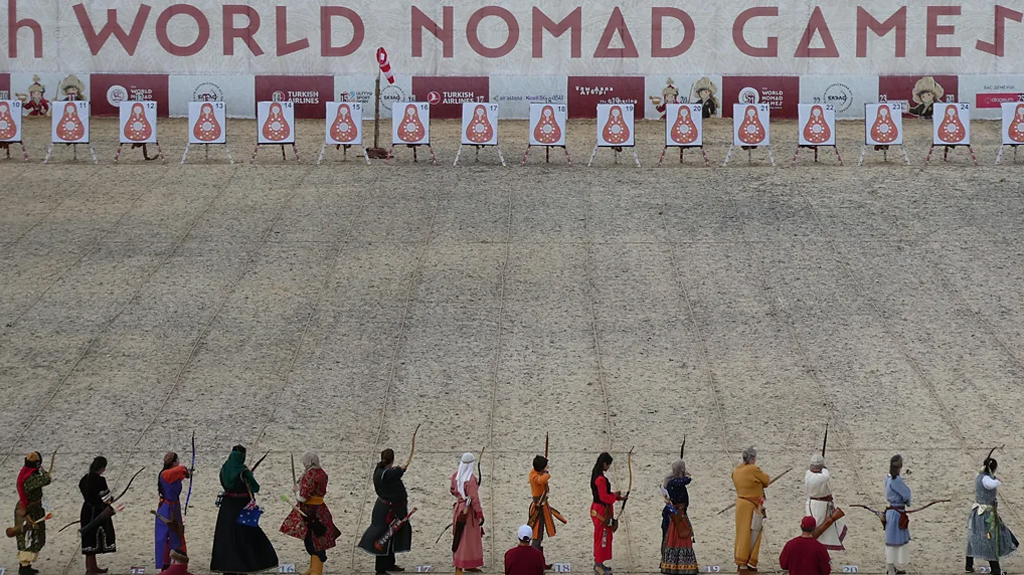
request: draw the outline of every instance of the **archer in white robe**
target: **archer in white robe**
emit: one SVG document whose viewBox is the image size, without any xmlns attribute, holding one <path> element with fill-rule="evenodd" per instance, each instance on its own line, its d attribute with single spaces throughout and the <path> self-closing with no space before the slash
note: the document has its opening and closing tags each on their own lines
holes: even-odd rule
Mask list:
<svg viewBox="0 0 1024 575">
<path fill-rule="evenodd" d="M 808 498 L 805 505 L 805 515 L 813 516 L 819 525 L 834 512 L 835 506 L 832 500 L 832 490 L 830 484 L 830 474 L 828 468 L 823 468 L 819 473 L 808 470 L 805 474 L 805 486 Z M 845 550 L 843 543 L 847 534 L 847 526 L 845 520 L 841 518 L 835 522 L 818 537 L 818 541 L 826 546 L 830 551 L 837 550 Z"/>
</svg>

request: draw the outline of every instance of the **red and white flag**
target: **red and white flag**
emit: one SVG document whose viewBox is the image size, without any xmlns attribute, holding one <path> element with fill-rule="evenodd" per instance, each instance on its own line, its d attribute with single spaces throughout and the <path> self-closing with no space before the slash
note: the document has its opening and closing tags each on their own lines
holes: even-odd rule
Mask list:
<svg viewBox="0 0 1024 575">
<path fill-rule="evenodd" d="M 394 76 L 389 62 L 387 53 L 383 47 L 379 47 L 377 53 L 377 58 L 380 70 L 385 76 L 389 84 L 395 84 Z"/>
</svg>

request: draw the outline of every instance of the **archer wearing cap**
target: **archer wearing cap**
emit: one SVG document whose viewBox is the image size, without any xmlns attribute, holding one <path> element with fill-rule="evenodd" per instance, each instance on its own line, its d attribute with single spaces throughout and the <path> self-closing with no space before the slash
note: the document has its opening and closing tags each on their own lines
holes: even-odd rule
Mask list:
<svg viewBox="0 0 1024 575">
<path fill-rule="evenodd" d="M 543 575 L 545 567 L 544 555 L 541 551 L 531 546 L 533 534 L 533 528 L 528 525 L 521 525 L 517 531 L 518 545 L 507 551 L 505 555 L 505 575 Z"/>
<path fill-rule="evenodd" d="M 787 542 L 780 556 L 780 567 L 792 575 L 829 575 L 831 570 L 829 553 L 825 545 L 821 543 L 815 538 L 814 533 L 818 523 L 813 516 L 804 516 L 801 522 L 801 535 Z"/>
</svg>

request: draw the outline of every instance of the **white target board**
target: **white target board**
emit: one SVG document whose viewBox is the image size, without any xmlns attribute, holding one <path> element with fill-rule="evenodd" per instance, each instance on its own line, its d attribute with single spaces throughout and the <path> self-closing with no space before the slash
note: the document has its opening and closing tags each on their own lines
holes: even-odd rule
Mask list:
<svg viewBox="0 0 1024 575">
<path fill-rule="evenodd" d="M 362 125 L 362 104 L 358 102 L 326 102 L 325 132 L 325 142 L 332 145 L 362 145 L 363 136 Z"/>
<path fill-rule="evenodd" d="M 411 102 L 392 105 L 392 121 L 393 145 L 426 145 L 430 144 L 429 129 L 430 104 L 425 102 Z"/>
<path fill-rule="evenodd" d="M 89 143 L 89 135 L 90 106 L 88 101 L 71 101 L 51 103 L 52 125 L 52 143 L 65 143 L 70 144 Z"/>
<path fill-rule="evenodd" d="M 941 146 L 970 145 L 970 113 L 971 109 L 969 103 L 935 103 L 933 109 L 933 146 Z"/>
<path fill-rule="evenodd" d="M 703 146 L 702 105 L 698 104 L 666 104 L 666 126 L 665 147 L 699 147 Z"/>
<path fill-rule="evenodd" d="M 903 145 L 902 104 L 897 102 L 885 102 L 883 103 L 873 103 L 865 104 L 865 145 Z"/>
<path fill-rule="evenodd" d="M 597 146 L 602 147 L 634 147 L 634 104 L 597 104 Z"/>
<path fill-rule="evenodd" d="M 564 147 L 567 110 L 567 106 L 563 104 L 532 103 L 530 107 L 529 128 L 529 146 L 553 146 Z"/>
<path fill-rule="evenodd" d="M 798 111 L 798 124 L 799 128 L 798 145 L 803 146 L 835 146 L 836 140 L 836 111 L 833 104 L 799 104 Z"/>
<path fill-rule="evenodd" d="M 768 103 L 750 104 L 733 104 L 733 146 L 753 146 L 757 147 L 770 145 L 770 107 Z"/>
<path fill-rule="evenodd" d="M 1001 131 L 1003 145 L 1024 145 L 1024 102 L 1001 103 L 1002 125 Z"/>
<path fill-rule="evenodd" d="M 498 136 L 497 121 L 499 113 L 499 105 L 495 103 L 463 103 L 462 114 L 461 145 L 494 146 L 498 145 Z"/>
<path fill-rule="evenodd" d="M 188 103 L 189 137 L 189 144 L 226 144 L 226 106 L 224 102 L 218 101 L 197 101 Z"/>
<path fill-rule="evenodd" d="M 23 105 L 20 100 L 0 100 L 0 142 L 18 142 L 22 141 L 22 121 Z"/>
<path fill-rule="evenodd" d="M 119 107 L 120 125 L 120 143 L 154 143 L 158 141 L 157 134 L 157 103 L 153 101 L 126 101 L 121 103 Z"/>
<path fill-rule="evenodd" d="M 257 102 L 257 116 L 258 144 L 295 144 L 294 113 L 294 103 L 289 101 L 279 102 L 265 102 Z"/>
</svg>

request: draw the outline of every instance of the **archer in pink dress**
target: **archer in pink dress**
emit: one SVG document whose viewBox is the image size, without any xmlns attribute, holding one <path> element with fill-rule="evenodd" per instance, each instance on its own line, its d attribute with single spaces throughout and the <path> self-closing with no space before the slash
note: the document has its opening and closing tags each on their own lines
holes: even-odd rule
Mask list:
<svg viewBox="0 0 1024 575">
<path fill-rule="evenodd" d="M 451 477 L 450 493 L 456 497 L 453 513 L 453 564 L 457 575 L 461 575 L 464 570 L 476 570 L 484 564 L 482 542 L 484 517 L 479 498 L 479 481 L 473 474 L 473 467 L 476 460 L 472 453 L 465 453 L 462 457 L 458 470 Z"/>
</svg>

